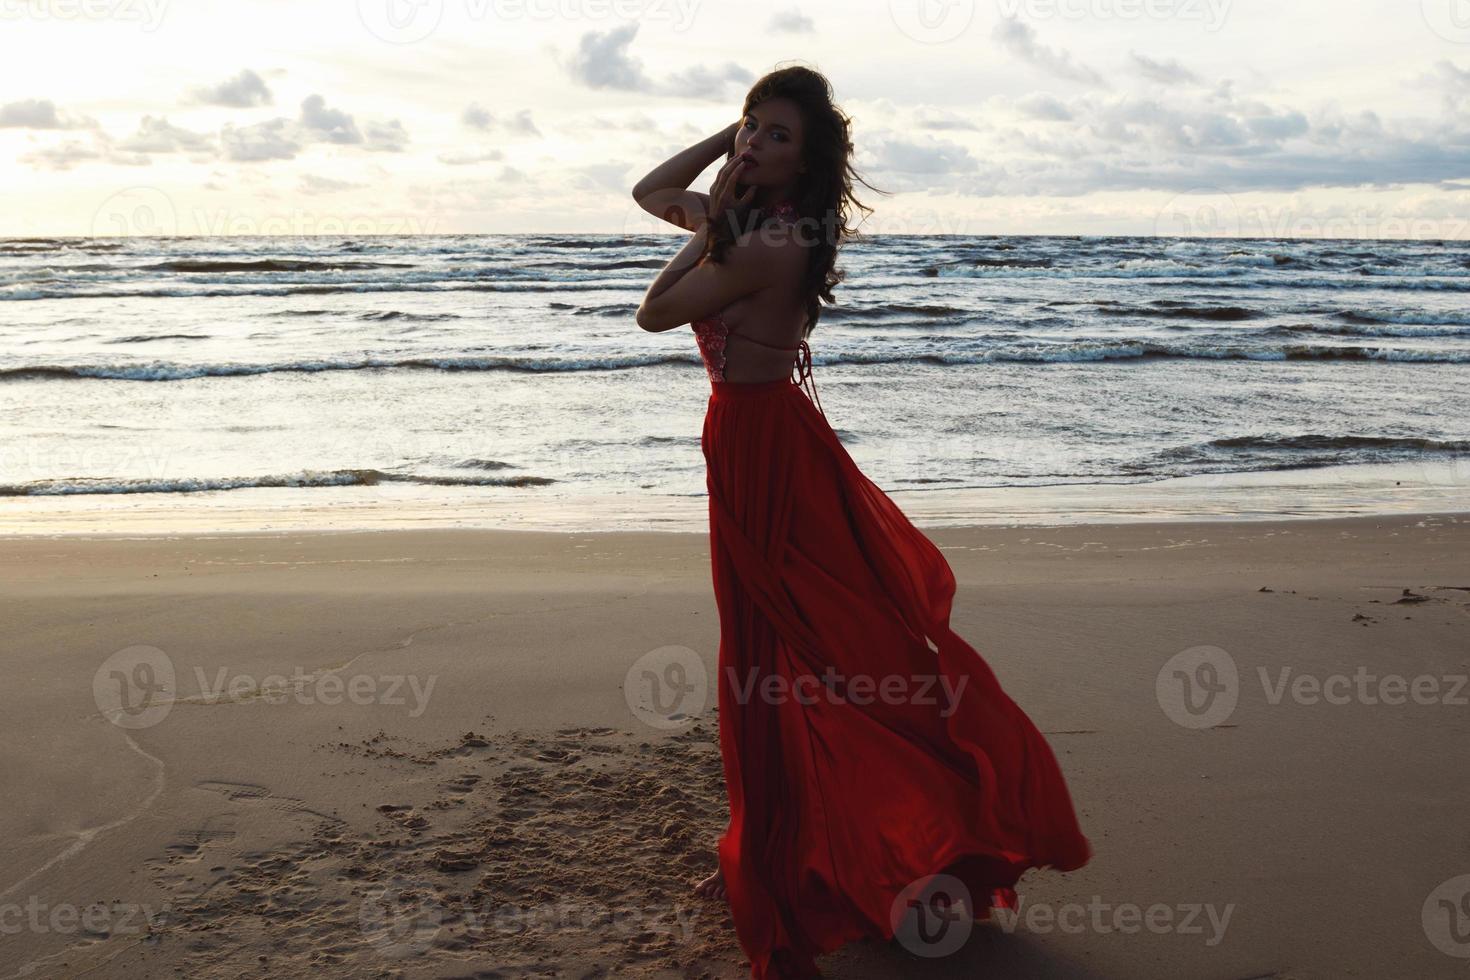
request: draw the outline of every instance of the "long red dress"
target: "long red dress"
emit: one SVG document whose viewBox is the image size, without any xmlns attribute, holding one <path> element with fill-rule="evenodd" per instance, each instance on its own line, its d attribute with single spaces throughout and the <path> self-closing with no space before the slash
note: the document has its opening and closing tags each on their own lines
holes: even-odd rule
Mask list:
<svg viewBox="0 0 1470 980">
<path fill-rule="evenodd" d="M 692 324 L 712 386 L 701 441 L 707 464 L 713 582 L 719 617 L 719 736 L 731 818 L 717 848 L 735 928 L 756 980 L 820 977 L 813 958 L 858 938 L 893 938 L 895 901 L 934 873 L 951 874 L 967 887 L 981 918 L 993 903 L 1015 908 L 1015 882 L 1030 867 L 1076 870 L 1091 856 L 1052 748 L 1024 712 L 1006 695 L 980 654 L 948 626 L 956 579 L 941 552 L 856 465 L 800 382 L 810 381 L 810 349 L 803 340 L 794 378 L 756 384 L 724 380 L 727 328 L 717 315 Z M 776 208 L 777 219 L 795 216 L 788 203 Z"/>
</svg>

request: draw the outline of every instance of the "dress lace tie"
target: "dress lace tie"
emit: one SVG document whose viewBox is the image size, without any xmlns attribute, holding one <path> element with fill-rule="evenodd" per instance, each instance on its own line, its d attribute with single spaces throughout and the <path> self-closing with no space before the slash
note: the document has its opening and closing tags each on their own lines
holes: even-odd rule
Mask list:
<svg viewBox="0 0 1470 980">
<path fill-rule="evenodd" d="M 825 414 L 816 391 L 816 385 L 812 370 L 811 350 L 806 340 L 799 342 L 798 357 L 793 367 L 794 374 L 793 383 L 801 386 L 808 396 L 816 405 L 825 419 Z"/>
</svg>

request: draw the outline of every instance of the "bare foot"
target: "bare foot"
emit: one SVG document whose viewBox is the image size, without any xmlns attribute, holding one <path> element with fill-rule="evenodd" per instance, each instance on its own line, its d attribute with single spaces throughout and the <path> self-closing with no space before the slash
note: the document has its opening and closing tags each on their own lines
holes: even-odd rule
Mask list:
<svg viewBox="0 0 1470 980">
<path fill-rule="evenodd" d="M 726 889 L 721 869 L 717 868 L 715 872 L 703 879 L 695 885 L 694 890 L 695 894 L 701 897 L 718 899 L 722 900 L 726 898 Z"/>
</svg>

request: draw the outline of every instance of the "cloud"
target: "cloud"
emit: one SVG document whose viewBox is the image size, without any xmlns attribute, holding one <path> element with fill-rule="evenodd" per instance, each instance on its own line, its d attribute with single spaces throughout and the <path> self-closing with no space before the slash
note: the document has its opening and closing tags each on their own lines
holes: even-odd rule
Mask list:
<svg viewBox="0 0 1470 980">
<path fill-rule="evenodd" d="M 588 32 L 580 38 L 576 53 L 567 61 L 566 68 L 573 79 L 590 88 L 629 91 L 651 91 L 655 86 L 644 73 L 640 62 L 630 56 L 627 50 L 640 25 L 633 23 L 612 29 L 604 33 Z"/>
<path fill-rule="evenodd" d="M 40 169 L 69 170 L 81 163 L 99 163 L 134 167 L 151 165 L 153 154 L 188 152 L 208 161 L 220 152 L 213 136 L 194 132 L 171 124 L 166 118 L 143 115 L 136 133 L 118 141 L 93 123 L 89 133 L 90 141 L 72 139 L 48 146 L 42 146 L 18 157 L 18 161 Z"/>
<path fill-rule="evenodd" d="M 466 107 L 461 116 L 461 123 L 469 128 L 480 130 L 488 130 L 493 124 L 493 115 L 477 104 L 473 103 Z"/>
<path fill-rule="evenodd" d="M 60 144 L 35 150 L 19 157 L 19 161 L 40 169 L 60 171 L 71 170 L 77 163 L 96 162 L 127 166 L 147 166 L 153 161 L 146 154 L 122 151 L 114 147 L 105 135 L 97 131 L 92 134 L 91 146 L 77 140 L 68 140 Z"/>
<path fill-rule="evenodd" d="M 295 120 L 280 117 L 240 128 L 228 123 L 219 134 L 224 158 L 237 162 L 257 162 L 292 159 L 308 145 L 318 143 L 357 146 L 368 152 L 402 152 L 411 139 L 400 121 L 368 122 L 360 129 L 351 113 L 327 107 L 324 96 L 314 93 L 302 101 L 300 116 Z"/>
<path fill-rule="evenodd" d="M 300 179 L 300 190 L 304 193 L 311 195 L 318 195 L 335 193 L 347 190 L 358 189 L 367 185 L 309 174 L 301 174 Z"/>
<path fill-rule="evenodd" d="M 542 135 L 532 120 L 530 110 L 520 110 L 513 119 L 505 124 L 508 129 L 513 132 L 540 137 Z"/>
<path fill-rule="evenodd" d="M 1130 59 L 1134 68 L 1141 74 L 1153 81 L 1165 84 L 1202 84 L 1201 78 L 1176 60 L 1159 61 L 1130 51 Z"/>
<path fill-rule="evenodd" d="M 565 60 L 563 66 L 573 80 L 589 88 L 646 93 L 665 96 L 717 100 L 727 98 L 729 82 L 748 83 L 755 79 L 750 72 L 731 61 L 720 67 L 695 65 L 662 81 L 653 80 L 644 71 L 641 63 L 628 50 L 640 27 L 636 22 L 601 33 L 593 31 L 582 35 L 575 53 Z"/>
<path fill-rule="evenodd" d="M 657 133 L 660 128 L 658 122 L 646 113 L 639 111 L 635 111 L 620 119 L 611 119 L 601 116 L 589 116 L 576 121 L 569 126 L 573 131 L 591 129 L 617 130 L 639 133 L 646 135 Z"/>
<path fill-rule="evenodd" d="M 1013 18 L 1006 18 L 996 25 L 992 35 L 999 44 L 1017 57 L 1048 73 L 1067 80 L 1090 84 L 1100 87 L 1108 87 L 1107 81 L 1093 69 L 1074 61 L 1069 53 L 1037 44 L 1035 29 Z"/>
<path fill-rule="evenodd" d="M 1124 98 L 1091 107 L 1081 115 L 1095 134 L 1110 142 L 1165 151 L 1226 152 L 1241 155 L 1260 155 L 1284 140 L 1307 135 L 1310 126 L 1305 115 L 1298 110 L 1277 108 L 1258 101 L 1235 101 L 1220 108 L 1197 105 L 1177 107 L 1153 98 Z"/>
<path fill-rule="evenodd" d="M 264 81 L 257 73 L 249 69 L 244 69 L 230 80 L 212 86 L 195 87 L 190 94 L 191 101 L 203 104 L 239 108 L 246 108 L 273 104 L 273 95 Z"/>
<path fill-rule="evenodd" d="M 1277 142 L 1306 135 L 1311 127 L 1307 118 L 1301 111 L 1293 110 L 1277 114 L 1273 111 L 1267 114 L 1248 117 L 1246 123 L 1253 135 L 1267 141 Z"/>
<path fill-rule="evenodd" d="M 460 118 L 463 125 L 478 132 L 487 133 L 496 129 L 518 135 L 541 137 L 541 133 L 532 120 L 530 110 L 524 109 L 509 118 L 499 118 L 477 103 L 472 103 L 463 110 Z M 494 147 L 480 147 L 441 153 L 435 158 L 441 163 L 451 166 L 462 166 L 503 160 L 503 153 Z"/>
<path fill-rule="evenodd" d="M 858 145 L 874 159 L 863 171 L 877 185 L 972 196 L 1072 196 L 1097 192 L 1152 190 L 1183 192 L 1204 188 L 1221 194 L 1253 191 L 1292 192 L 1318 188 L 1394 188 L 1423 183 L 1449 192 L 1470 179 L 1470 117 L 1449 112 L 1437 118 L 1387 119 L 1369 110 L 1344 112 L 1331 107 L 1310 110 L 1238 97 L 1227 87 L 1166 97 L 1100 97 L 1087 93 L 1067 102 L 1041 93 L 1010 104 L 997 99 L 990 117 L 1004 119 L 1008 108 L 1016 125 L 999 124 L 986 134 L 982 149 L 957 154 L 952 145 L 915 143 L 906 132 L 883 133 Z"/>
<path fill-rule="evenodd" d="M 691 97 L 718 102 L 726 97 L 728 83 L 733 82 L 748 85 L 754 82 L 754 77 L 748 70 L 728 61 L 722 68 L 712 68 L 700 65 L 692 67 L 672 76 L 658 87 L 658 91 L 664 95 Z"/>
<path fill-rule="evenodd" d="M 913 126 L 919 130 L 942 131 L 978 131 L 979 128 L 974 121 L 944 110 L 937 110 L 927 107 L 922 107 L 913 113 Z"/>
<path fill-rule="evenodd" d="M 363 143 L 364 149 L 375 152 L 402 152 L 410 140 L 406 130 L 397 119 L 385 123 L 371 122 L 365 123 L 365 137 Z"/>
<path fill-rule="evenodd" d="M 490 149 L 440 154 L 437 158 L 439 162 L 452 166 L 468 165 L 478 163 L 502 160 L 504 155 L 499 149 Z"/>
<path fill-rule="evenodd" d="M 1470 112 L 1470 69 L 1463 69 L 1447 60 L 1442 59 L 1435 64 L 1433 73 L 1422 77 L 1423 81 L 1432 87 L 1440 89 L 1442 93 L 1444 111 L 1451 115 Z"/>
<path fill-rule="evenodd" d="M 93 123 L 92 145 L 76 140 L 32 151 L 18 159 L 39 168 L 69 169 L 81 162 L 101 162 L 133 166 L 148 165 L 155 154 L 182 153 L 203 154 L 236 162 L 259 162 L 294 159 L 308 145 L 322 143 L 359 146 L 364 152 L 403 152 L 411 140 L 400 120 L 366 122 L 360 129 L 351 113 L 327 107 L 324 97 L 314 94 L 303 100 L 300 116 L 294 120 L 280 117 L 241 127 L 228 123 L 215 135 L 196 132 L 173 125 L 163 116 L 144 115 L 135 134 L 116 141 Z M 31 128 L 66 128 L 51 102 L 33 100 L 0 107 L 0 119 L 7 125 Z"/>
<path fill-rule="evenodd" d="M 814 34 L 815 30 L 813 21 L 795 8 L 774 13 L 768 24 L 768 30 L 773 32 Z"/>
<path fill-rule="evenodd" d="M 136 134 L 116 144 L 120 150 L 139 153 L 169 153 L 185 151 L 196 152 L 212 152 L 215 148 L 214 140 L 210 137 L 173 126 L 164 118 L 145 115 Z"/>
<path fill-rule="evenodd" d="M 68 170 L 80 163 L 95 162 L 128 166 L 145 166 L 152 163 L 151 154 L 185 152 L 205 154 L 211 157 L 218 153 L 213 137 L 172 126 L 165 117 L 144 115 L 136 134 L 120 140 L 115 140 L 99 128 L 92 129 L 90 145 L 82 141 L 72 140 L 35 150 L 18 158 L 20 162 L 42 169 Z"/>
<path fill-rule="evenodd" d="M 105 155 L 93 147 L 88 147 L 79 141 L 71 140 L 61 145 L 37 150 L 21 156 L 19 161 L 40 168 L 61 171 L 68 170 L 78 162 L 103 159 Z"/>
<path fill-rule="evenodd" d="M 543 136 L 531 118 L 531 111 L 527 109 L 520 110 L 513 118 L 498 121 L 494 115 L 476 103 L 472 103 L 461 113 L 461 123 L 467 127 L 478 131 L 487 132 L 496 127 L 520 135 Z"/>
<path fill-rule="evenodd" d="M 309 140 L 342 144 L 358 144 L 363 142 L 363 137 L 351 115 L 345 112 L 327 108 L 323 96 L 313 93 L 303 101 L 301 107 L 300 124 L 307 134 Z"/>
<path fill-rule="evenodd" d="M 1034 119 L 1050 121 L 1069 121 L 1074 118 L 1073 114 L 1057 97 L 1044 93 L 1034 93 L 1016 101 L 1016 108 L 1025 115 Z"/>
<path fill-rule="evenodd" d="M 0 128 L 22 128 L 43 130 L 93 128 L 97 122 L 89 117 L 73 117 L 59 113 L 54 103 L 48 100 L 27 99 L 0 105 Z"/>
<path fill-rule="evenodd" d="M 1439 81 L 1449 90 L 1460 93 L 1470 93 L 1470 68 L 1460 68 L 1444 58 L 1436 63 L 1434 72 L 1431 78 Z"/>
<path fill-rule="evenodd" d="M 573 187 L 593 191 L 602 190 L 617 194 L 626 194 L 629 183 L 627 176 L 630 165 L 611 162 L 582 165 L 573 169 Z"/>
<path fill-rule="evenodd" d="M 237 162 L 257 162 L 293 159 L 303 146 L 296 136 L 296 126 L 289 120 L 280 117 L 237 129 L 231 124 L 226 124 L 220 135 L 223 153 L 226 159 Z"/>
<path fill-rule="evenodd" d="M 931 138 L 924 142 L 916 142 L 899 136 L 881 137 L 872 145 L 871 152 L 875 160 L 872 170 L 898 174 L 955 174 L 976 169 L 976 161 L 965 147 L 949 141 Z"/>
</svg>

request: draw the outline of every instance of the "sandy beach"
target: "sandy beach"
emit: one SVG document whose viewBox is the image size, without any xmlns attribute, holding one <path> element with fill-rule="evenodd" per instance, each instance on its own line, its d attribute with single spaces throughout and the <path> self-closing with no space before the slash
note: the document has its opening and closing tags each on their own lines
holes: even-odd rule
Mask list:
<svg viewBox="0 0 1470 980">
<path fill-rule="evenodd" d="M 0 548 L 9 701 L 0 748 L 7 799 L 0 821 L 0 976 L 743 977 L 747 971 L 723 905 L 691 895 L 690 883 L 713 868 L 712 843 L 725 819 L 712 693 L 719 631 L 704 535 L 376 529 L 351 533 L 11 536 Z M 965 924 L 962 948 L 942 958 L 905 940 L 857 943 L 823 959 L 831 977 L 1420 977 L 1460 975 L 1470 946 L 1448 914 L 1469 892 L 1470 852 L 1462 827 L 1470 790 L 1461 774 L 1470 721 L 1470 521 L 1464 513 L 1313 520 L 955 528 L 932 531 L 960 581 L 952 619 L 1053 742 L 1096 856 L 1081 872 L 1027 874 L 1018 915 Z M 684 656 L 704 664 L 679 711 L 650 714 L 639 678 Z M 1180 676 L 1224 693 L 1203 709 Z"/>
</svg>

